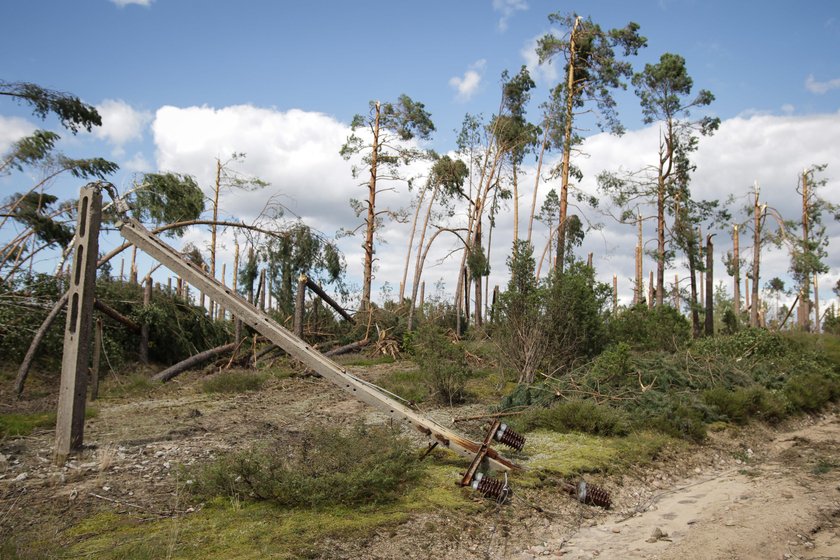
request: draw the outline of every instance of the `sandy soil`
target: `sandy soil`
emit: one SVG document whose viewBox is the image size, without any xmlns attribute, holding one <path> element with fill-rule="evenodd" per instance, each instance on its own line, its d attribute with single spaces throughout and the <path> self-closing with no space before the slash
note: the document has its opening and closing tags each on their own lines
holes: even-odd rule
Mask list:
<svg viewBox="0 0 840 560">
<path fill-rule="evenodd" d="M 554 488 L 517 493 L 510 505 L 487 504 L 481 514 L 463 517 L 444 512 L 417 515 L 399 527 L 390 527 L 359 541 L 325 543 L 323 558 L 427 558 L 482 559 L 509 558 L 733 559 L 840 558 L 840 418 L 835 410 L 823 416 L 801 418 L 778 430 L 758 426 L 715 433 L 704 447 L 663 457 L 659 464 L 614 478 L 589 477 L 612 491 L 614 506 L 611 512 L 579 504 Z M 45 430 L 27 437 L 0 441 L 0 540 L 18 532 L 46 529 L 58 533 L 89 513 L 106 509 L 119 513 L 169 516 L 190 514 L 179 495 L 178 464 L 191 465 L 248 442 L 295 433 L 313 424 L 351 424 L 361 418 L 374 424 L 386 418 L 318 378 L 275 379 L 263 391 L 230 396 L 209 395 L 198 391 L 199 374 L 190 374 L 144 400 L 104 401 L 96 405 L 100 413 L 85 424 L 88 449 L 61 466 L 52 464 L 53 431 Z M 446 424 L 455 416 L 479 413 L 479 408 L 428 410 L 437 421 Z M 373 382 L 391 365 L 353 370 Z M 481 433 L 467 433 L 480 440 Z"/>
</svg>

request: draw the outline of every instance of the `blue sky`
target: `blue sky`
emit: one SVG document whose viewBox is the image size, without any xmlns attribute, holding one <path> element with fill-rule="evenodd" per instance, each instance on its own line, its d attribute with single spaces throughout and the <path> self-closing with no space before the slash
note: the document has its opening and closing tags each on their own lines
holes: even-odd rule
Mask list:
<svg viewBox="0 0 840 560">
<path fill-rule="evenodd" d="M 366 111 L 369 99 L 393 100 L 403 92 L 425 104 L 439 129 L 429 146 L 443 153 L 454 148 L 455 131 L 466 112 L 490 115 L 498 107 L 500 72 L 529 64 L 537 81 L 532 114 L 561 69 L 534 65 L 533 40 L 551 30 L 547 14 L 576 10 L 608 28 L 637 21 L 649 44 L 633 64 L 653 63 L 665 51 L 683 55 L 697 88 L 710 89 L 717 97 L 709 112 L 725 120 L 720 136 L 700 148 L 696 190 L 714 197 L 744 191 L 757 179 L 772 203 L 795 213 L 791 195 L 798 170 L 812 163 L 829 163 L 826 178 L 840 177 L 837 142 L 840 138 L 840 3 L 835 0 L 738 2 L 680 0 L 563 2 L 507 0 L 399 2 L 347 1 L 316 2 L 181 0 L 118 1 L 106 0 L 4 2 L 0 8 L 1 79 L 31 82 L 73 93 L 102 109 L 107 122 L 97 134 L 64 135 L 67 153 L 106 156 L 122 164 L 114 183 L 126 189 L 135 171 L 169 170 L 193 173 L 206 186 L 213 158 L 241 150 L 250 154 L 241 171 L 265 177 L 298 214 L 329 234 L 356 223 L 346 199 L 360 194 L 337 152 L 353 114 Z M 617 96 L 620 116 L 630 132 L 623 139 L 605 138 L 592 131 L 581 188 L 593 190 L 592 178 L 600 171 L 642 165 L 655 153 L 657 131 L 642 124 L 637 99 L 628 91 Z M 628 278 L 625 230 L 608 223 L 587 248 L 605 259 L 598 272 Z M 27 127 L 43 126 L 24 108 L 4 100 L 0 104 L 0 149 Z M 408 228 L 392 225 L 384 234 L 391 242 L 380 249 L 381 267 L 377 282 L 398 282 L 387 255 L 404 255 Z M 259 199 L 228 200 L 228 214 L 245 218 L 259 211 Z M 350 277 L 360 274 L 358 243 L 345 242 Z M 504 284 L 503 250 L 493 263 L 494 282 Z M 446 262 L 432 269 L 427 280 L 452 277 Z M 787 262 L 781 254 L 770 273 L 785 274 Z M 411 196 L 405 193 L 390 202 L 408 207 Z M 836 178 L 825 192 L 838 199 Z M 499 239 L 510 239 L 501 220 Z M 732 158 L 732 150 L 744 150 L 744 158 Z M 72 193 L 77 184 L 55 186 Z M 306 196 L 319 188 L 319 197 Z"/>
</svg>

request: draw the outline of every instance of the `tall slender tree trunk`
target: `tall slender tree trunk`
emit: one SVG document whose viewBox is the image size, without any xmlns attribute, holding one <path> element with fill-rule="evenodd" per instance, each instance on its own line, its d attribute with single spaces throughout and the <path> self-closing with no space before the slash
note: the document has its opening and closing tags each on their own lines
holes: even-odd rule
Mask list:
<svg viewBox="0 0 840 560">
<path fill-rule="evenodd" d="M 425 256 L 421 255 L 423 252 L 423 246 L 428 226 L 438 190 L 438 186 L 435 186 L 429 201 L 417 247 L 413 281 L 412 282 L 411 299 L 409 309 L 408 323 L 407 327 L 409 331 L 413 330 L 413 324 L 414 310 L 416 303 L 417 293 L 418 287 L 422 273 Z"/>
<path fill-rule="evenodd" d="M 759 302 L 760 259 L 761 243 L 761 208 L 759 202 L 759 189 L 758 182 L 754 183 L 754 222 L 753 227 L 754 231 L 753 248 L 752 285 L 752 293 L 750 311 L 750 326 L 755 328 L 759 327 Z"/>
<path fill-rule="evenodd" d="M 706 240 L 706 289 L 705 312 L 705 336 L 714 336 L 714 283 L 713 266 L 714 262 L 713 255 L 713 247 L 712 238 L 713 234 L 708 234 Z"/>
<path fill-rule="evenodd" d="M 418 217 L 423 204 L 426 191 L 424 187 L 420 194 L 412 223 L 411 231 L 406 255 L 402 280 L 400 284 L 398 305 L 402 306 L 405 293 L 406 284 L 411 256 L 412 252 Z"/>
<path fill-rule="evenodd" d="M 800 288 L 800 297 L 798 318 L 800 327 L 807 332 L 811 332 L 811 322 L 810 317 L 812 304 L 810 290 L 810 273 L 807 269 L 803 275 Z M 808 205 L 808 199 L 809 198 L 807 169 L 802 174 L 802 247 L 803 255 L 811 251 L 809 245 L 810 239 Z"/>
<path fill-rule="evenodd" d="M 740 254 L 739 237 L 740 237 L 738 223 L 733 226 L 733 304 L 736 323 L 740 320 L 741 305 L 740 282 Z"/>
<path fill-rule="evenodd" d="M 547 117 L 544 124 L 545 129 L 537 164 L 534 187 L 532 198 L 532 203 L 529 218 L 527 240 L 530 244 L 532 240 L 533 221 L 534 220 L 540 180 L 542 164 L 548 141 L 550 124 Z"/>
<path fill-rule="evenodd" d="M 218 211 L 221 182 L 221 170 L 222 166 L 220 160 L 217 156 L 216 161 L 216 173 L 214 189 L 213 208 L 213 222 L 211 226 L 210 266 L 210 275 L 215 279 L 216 271 L 217 232 Z M 211 320 L 215 318 L 215 302 L 211 299 L 209 303 L 210 315 Z"/>
<path fill-rule="evenodd" d="M 381 104 L 378 100 L 375 104 L 375 114 L 371 160 L 368 202 L 366 221 L 366 235 L 364 245 L 364 257 L 363 284 L 361 306 L 363 311 L 370 312 L 373 256 L 374 252 L 374 241 L 376 210 L 375 211 L 378 165 L 378 153 L 380 149 L 380 143 L 379 139 L 380 127 Z"/>
<path fill-rule="evenodd" d="M 557 260 L 555 266 L 557 270 L 562 271 L 565 259 L 566 219 L 568 208 L 568 192 L 570 168 L 570 154 L 572 143 L 573 123 L 574 101 L 576 96 L 575 87 L 575 80 L 577 40 L 577 34 L 580 24 L 581 18 L 577 17 L 570 35 L 568 65 L 567 84 L 562 161 L 561 172 L 561 186 Z"/>
<path fill-rule="evenodd" d="M 642 302 L 644 296 L 643 285 L 643 239 L 642 218 L 640 212 L 637 215 L 637 226 L 638 230 L 637 237 L 637 243 L 635 255 L 635 279 L 634 304 L 638 304 Z"/>
<path fill-rule="evenodd" d="M 699 317 L 697 280 L 696 276 L 697 272 L 698 245 L 695 240 L 693 231 L 689 233 L 690 237 L 688 251 L 687 250 L 689 265 L 690 289 L 690 305 L 692 321 L 692 332 L 694 338 L 699 338 L 701 333 L 701 329 Z"/>
</svg>

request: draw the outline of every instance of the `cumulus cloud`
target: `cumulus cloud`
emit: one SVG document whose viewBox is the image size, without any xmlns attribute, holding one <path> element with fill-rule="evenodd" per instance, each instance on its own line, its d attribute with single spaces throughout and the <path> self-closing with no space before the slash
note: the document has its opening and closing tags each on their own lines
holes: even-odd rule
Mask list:
<svg viewBox="0 0 840 560">
<path fill-rule="evenodd" d="M 36 126 L 28 120 L 18 117 L 7 117 L 0 115 L 0 153 L 4 152 L 10 148 L 13 143 L 30 134 L 36 130 Z"/>
<path fill-rule="evenodd" d="M 95 137 L 108 141 L 121 153 L 124 145 L 129 142 L 142 139 L 143 134 L 152 117 L 151 112 L 136 110 L 123 100 L 109 100 L 104 101 L 95 107 L 102 117 L 102 126 L 94 128 L 92 132 Z"/>
<path fill-rule="evenodd" d="M 119 7 L 122 8 L 129 5 L 138 5 L 146 7 L 150 7 L 153 0 L 109 0 L 115 4 Z"/>
<path fill-rule="evenodd" d="M 520 54 L 532 77 L 535 81 L 551 85 L 555 84 L 558 79 L 558 66 L 552 61 L 548 61 L 544 64 L 540 64 L 537 48 L 539 39 L 544 35 L 542 33 L 527 40 L 520 50 Z"/>
<path fill-rule="evenodd" d="M 270 197 L 277 197 L 310 225 L 329 235 L 342 228 L 351 230 L 360 223 L 349 207 L 348 198 L 361 198 L 367 191 L 357 185 L 365 178 L 352 179 L 349 165 L 337 153 L 350 131 L 347 125 L 323 114 L 295 110 L 281 111 L 244 105 L 217 109 L 206 107 L 164 107 L 156 112 L 153 126 L 158 168 L 194 174 L 207 192 L 212 182 L 216 156 L 225 158 L 235 151 L 248 153 L 240 170 L 272 182 L 268 189 L 247 193 L 225 193 L 221 206 L 226 216 L 249 220 L 258 214 Z M 840 113 L 806 116 L 756 114 L 725 120 L 714 137 L 703 138 L 693 158 L 698 166 L 691 183 L 696 198 L 726 200 L 730 193 L 736 197 L 733 212 L 745 204 L 756 180 L 761 187 L 762 199 L 784 216 L 795 219 L 801 211 L 795 189 L 801 169 L 815 163 L 828 163 L 829 184 L 821 191 L 825 197 L 840 203 L 840 153 L 831 148 L 840 144 Z M 638 170 L 655 163 L 659 139 L 659 127 L 651 126 L 617 137 L 602 133 L 588 138 L 581 147 L 588 157 L 574 157 L 585 176 L 578 188 L 599 197 L 595 177 L 604 170 Z M 635 228 L 616 223 L 604 213 L 574 206 L 571 211 L 586 216 L 592 223 L 603 222 L 602 230 L 589 232 L 578 254 L 594 253 L 596 269 L 601 280 L 610 283 L 614 273 L 618 278 L 621 301 L 631 298 Z M 377 246 L 377 273 L 372 290 L 377 294 L 386 280 L 395 290 L 401 276 L 411 224 L 387 223 L 379 233 L 388 242 Z M 460 256 L 458 238 L 447 234 L 439 236 L 427 259 L 424 275 L 428 295 L 435 281 L 442 279 L 449 294 L 454 290 Z M 490 288 L 507 284 L 506 258 L 514 231 L 510 200 L 497 216 L 490 256 L 491 265 Z M 520 237 L 525 236 L 535 171 L 533 164 L 525 166 L 519 177 Z M 762 283 L 776 275 L 786 279 L 789 260 L 784 250 L 767 249 L 763 260 Z M 362 254 L 360 238 L 348 238 L 339 243 L 347 258 L 349 281 L 360 283 Z M 413 196 L 402 185 L 393 193 L 383 193 L 382 207 L 408 207 Z M 535 256 L 541 256 L 548 238 L 544 224 L 534 223 Z M 550 188 L 560 189 L 557 180 L 540 183 L 537 210 Z M 716 250 L 721 255 L 730 247 L 728 232 L 718 232 Z M 840 232 L 834 223 L 829 225 L 833 247 L 840 243 Z M 828 263 L 836 271 L 840 266 L 840 253 L 834 251 Z M 542 173 L 558 162 L 559 155 L 547 156 Z M 463 210 L 459 210 L 452 224 L 463 227 Z M 728 288 L 732 281 L 722 271 L 717 276 Z M 197 231 L 195 241 L 201 247 L 207 236 Z M 686 275 L 680 268 L 667 272 L 669 285 L 675 273 Z M 645 239 L 653 239 L 652 226 L 645 225 Z M 645 262 L 645 276 L 654 266 L 652 259 Z M 837 279 L 825 277 L 824 286 Z M 750 243 L 743 237 L 742 247 Z"/>
<path fill-rule="evenodd" d="M 162 107 L 156 113 L 152 127 L 157 153 L 157 168 L 188 173 L 196 176 L 203 187 L 208 190 L 214 178 L 216 157 L 227 160 L 234 152 L 247 154 L 244 163 L 237 167 L 243 172 L 272 183 L 269 188 L 251 192 L 227 193 L 221 203 L 228 213 L 247 220 L 256 217 L 270 197 L 279 200 L 294 214 L 308 216 L 314 223 L 309 224 L 331 234 L 347 223 L 336 224 L 335 216 L 352 214 L 347 203 L 354 183 L 349 165 L 337 153 L 351 131 L 347 126 L 324 114 L 297 110 L 281 111 L 244 105 L 216 109 L 209 107 Z"/>
<path fill-rule="evenodd" d="M 806 78 L 805 87 L 808 91 L 815 94 L 822 95 L 832 90 L 840 88 L 840 78 L 837 78 L 821 82 L 816 80 L 812 74 Z"/>
<path fill-rule="evenodd" d="M 468 101 L 478 90 L 481 84 L 483 73 L 486 63 L 486 59 L 480 59 L 471 65 L 462 77 L 458 76 L 452 77 L 449 81 L 449 85 L 456 90 L 456 98 L 460 101 Z"/>
<path fill-rule="evenodd" d="M 498 22 L 498 29 L 502 32 L 507 30 L 509 20 L 519 11 L 526 11 L 529 7 L 525 0 L 493 0 L 492 4 L 494 11 L 499 12 L 501 16 Z"/>
</svg>

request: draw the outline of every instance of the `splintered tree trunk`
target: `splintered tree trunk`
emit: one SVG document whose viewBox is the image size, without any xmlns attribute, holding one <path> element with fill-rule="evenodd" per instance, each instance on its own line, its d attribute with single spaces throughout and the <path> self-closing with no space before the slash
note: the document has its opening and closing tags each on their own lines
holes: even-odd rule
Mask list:
<svg viewBox="0 0 840 560">
<path fill-rule="evenodd" d="M 234 293 L 238 293 L 238 276 L 240 252 L 240 248 L 237 241 L 235 244 L 233 276 L 232 281 L 232 286 Z M 234 323 L 234 339 L 237 344 L 242 340 L 242 324 L 240 319 L 236 316 L 233 317 Z"/>
<path fill-rule="evenodd" d="M 811 309 L 810 278 L 810 273 L 806 271 L 802 276 L 802 281 L 800 289 L 799 326 L 807 332 L 811 332 L 811 323 L 810 319 Z M 802 172 L 802 251 L 809 251 L 809 240 L 808 190 L 808 180 L 807 170 Z"/>
<path fill-rule="evenodd" d="M 140 340 L 138 356 L 141 363 L 148 365 L 149 361 L 149 328 L 148 320 L 145 320 L 141 326 L 140 335 Z M 148 310 L 151 303 L 152 289 L 152 280 L 150 276 L 145 277 L 143 304 L 144 309 Z"/>
<path fill-rule="evenodd" d="M 293 326 L 295 335 L 302 339 L 303 333 L 303 324 L 305 300 L 305 291 L 308 279 L 305 274 L 300 274 L 297 285 L 296 299 L 294 313 L 294 322 Z"/>
<path fill-rule="evenodd" d="M 426 189 L 424 188 L 421 192 L 419 197 L 412 224 L 405 261 L 402 279 L 400 283 L 398 305 L 402 306 L 405 295 L 406 284 L 407 280 L 411 254 L 413 249 L 414 240 L 416 232 L 418 218 L 425 197 Z M 428 222 L 424 225 L 424 234 L 425 232 L 425 228 Z M 422 239 L 419 245 L 422 248 Z"/>
<path fill-rule="evenodd" d="M 363 311 L 370 312 L 371 298 L 372 268 L 374 249 L 374 239 L 376 216 L 376 198 L 378 163 L 378 153 L 380 149 L 379 137 L 380 131 L 380 103 L 378 100 L 375 104 L 375 116 L 371 160 L 367 213 L 366 220 L 366 235 L 364 245 L 364 259 L 363 282 L 361 306 Z"/>
<path fill-rule="evenodd" d="M 694 338 L 699 338 L 701 331 L 699 318 L 697 280 L 696 275 L 697 268 L 698 248 L 692 231 L 687 254 L 688 253 L 690 285 L 690 306 L 692 321 L 692 333 Z"/>
<path fill-rule="evenodd" d="M 754 185 L 754 223 L 753 256 L 752 285 L 752 292 L 750 312 L 750 326 L 755 328 L 759 327 L 759 302 L 760 259 L 761 239 L 761 208 L 759 202 L 759 189 L 757 181 Z"/>
<path fill-rule="evenodd" d="M 574 78 L 577 61 L 577 35 L 581 18 L 577 16 L 569 39 L 567 85 L 567 92 L 565 112 L 563 152 L 561 172 L 561 185 L 557 259 L 555 265 L 555 270 L 562 271 L 565 259 L 566 221 L 568 210 L 568 192 L 570 169 L 570 155 L 573 132 L 573 121 L 575 94 L 575 82 Z"/>
<path fill-rule="evenodd" d="M 615 273 L 613 276 L 612 305 L 613 316 L 617 314 L 618 300 L 618 285 L 617 276 Z"/>
<path fill-rule="evenodd" d="M 540 177 L 544 154 L 547 147 L 550 129 L 551 128 L 547 117 L 544 123 L 544 134 L 539 154 L 535 176 L 535 180 L 528 226 L 527 240 L 530 244 L 532 238 L 533 222 L 534 220 L 539 187 Z"/>
<path fill-rule="evenodd" d="M 215 279 L 216 269 L 217 230 L 219 199 L 221 184 L 221 170 L 222 166 L 220 158 L 216 157 L 216 172 L 213 203 L 213 222 L 211 226 L 210 264 L 210 273 Z M 215 318 L 215 304 L 211 299 L 210 304 L 210 319 Z"/>
<path fill-rule="evenodd" d="M 713 251 L 712 234 L 708 234 L 706 241 L 706 290 L 705 313 L 705 336 L 714 336 L 714 298 L 713 291 L 714 287 L 713 276 Z"/>
<path fill-rule="evenodd" d="M 740 266 L 739 227 L 736 223 L 733 227 L 733 300 L 734 312 L 737 322 L 739 321 L 741 309 L 740 278 Z"/>
</svg>

